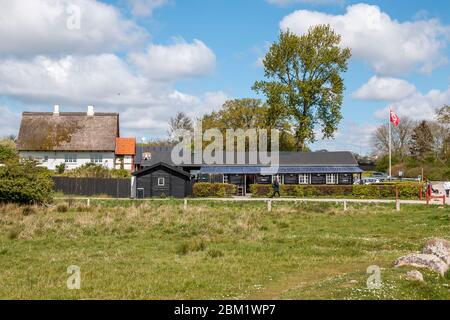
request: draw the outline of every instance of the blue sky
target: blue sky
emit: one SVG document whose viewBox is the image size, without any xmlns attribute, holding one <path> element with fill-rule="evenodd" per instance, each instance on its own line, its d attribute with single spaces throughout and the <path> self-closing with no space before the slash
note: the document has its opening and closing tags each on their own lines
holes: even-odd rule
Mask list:
<svg viewBox="0 0 450 320">
<path fill-rule="evenodd" d="M 263 79 L 263 69 L 260 62 L 269 45 L 276 39 L 281 29 L 289 28 L 300 35 L 312 24 L 329 23 L 341 34 L 346 45 L 352 48 L 354 54 L 345 77 L 346 91 L 343 109 L 344 119 L 335 140 L 320 141 L 313 145 L 313 149 L 350 150 L 362 153 L 370 153 L 370 136 L 376 126 L 385 121 L 387 107 L 391 106 L 402 117 L 433 119 L 434 108 L 450 101 L 450 48 L 450 2 L 445 0 L 419 1 L 281 0 L 129 0 L 105 1 L 83 0 L 35 0 L 32 5 L 27 0 L 0 0 L 6 7 L 0 14 L 0 111 L 4 115 L 0 123 L 0 134 L 17 134 L 21 111 L 29 110 L 51 110 L 54 104 L 60 104 L 63 111 L 84 110 L 88 104 L 95 104 L 97 111 L 121 111 L 122 135 L 153 138 L 165 135 L 167 119 L 178 111 L 184 111 L 194 117 L 218 108 L 228 98 L 257 97 L 251 88 L 254 81 Z M 76 18 L 72 6 L 80 10 L 80 28 L 67 28 L 67 20 Z"/>
</svg>

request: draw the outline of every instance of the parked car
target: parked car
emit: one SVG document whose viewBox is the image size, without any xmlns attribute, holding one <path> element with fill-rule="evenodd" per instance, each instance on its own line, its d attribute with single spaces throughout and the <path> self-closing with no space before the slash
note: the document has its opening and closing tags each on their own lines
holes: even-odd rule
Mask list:
<svg viewBox="0 0 450 320">
<path fill-rule="evenodd" d="M 382 182 L 380 180 L 380 179 L 374 177 L 370 177 L 368 178 L 364 178 L 361 180 L 359 180 L 359 179 L 354 182 L 354 184 L 359 184 L 368 185 Z"/>
</svg>

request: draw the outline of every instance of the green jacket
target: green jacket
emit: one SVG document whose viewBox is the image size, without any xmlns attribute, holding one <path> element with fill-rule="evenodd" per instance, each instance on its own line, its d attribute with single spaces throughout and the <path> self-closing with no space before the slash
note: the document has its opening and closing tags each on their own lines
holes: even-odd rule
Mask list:
<svg viewBox="0 0 450 320">
<path fill-rule="evenodd" d="M 275 191 L 279 191 L 280 190 L 280 186 L 278 182 L 274 182 L 272 185 L 272 186 L 274 190 Z"/>
</svg>

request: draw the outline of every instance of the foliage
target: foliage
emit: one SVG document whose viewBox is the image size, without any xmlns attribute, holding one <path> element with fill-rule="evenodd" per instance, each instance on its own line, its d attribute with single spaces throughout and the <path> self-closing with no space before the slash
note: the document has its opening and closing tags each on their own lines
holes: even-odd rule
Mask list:
<svg viewBox="0 0 450 320">
<path fill-rule="evenodd" d="M 0 167 L 0 202 L 11 202 L 23 204 L 37 204 L 48 203 L 52 201 L 53 191 L 53 181 L 51 177 L 51 172 L 45 168 L 39 167 L 37 162 L 30 160 L 25 160 L 21 162 L 11 163 L 3 167 Z"/>
<path fill-rule="evenodd" d="M 65 172 L 66 168 L 66 163 L 61 163 L 58 165 L 56 165 L 56 173 L 59 174 L 63 174 Z"/>
<path fill-rule="evenodd" d="M 308 33 L 300 36 L 295 35 L 289 31 L 282 31 L 277 42 L 272 45 L 263 62 L 267 81 L 259 81 L 255 83 L 253 89 L 264 94 L 270 107 L 269 118 L 273 121 L 280 119 L 287 123 L 293 123 L 294 127 L 297 149 L 304 151 L 308 142 L 313 142 L 317 139 L 314 130 L 317 126 L 321 126 L 323 138 L 332 138 L 342 117 L 341 110 L 343 100 L 344 84 L 340 74 L 347 70 L 347 63 L 352 54 L 349 48 L 341 49 L 341 36 L 337 34 L 327 25 L 318 25 L 310 28 Z"/>
<path fill-rule="evenodd" d="M 213 183 L 206 183 L 200 182 L 194 184 L 193 189 L 193 196 L 199 198 L 226 198 L 230 197 L 236 193 L 236 186 L 231 184 Z"/>
<path fill-rule="evenodd" d="M 429 126 L 426 121 L 422 121 L 419 125 L 414 128 L 413 133 L 411 137 L 411 141 L 410 152 L 413 158 L 420 160 L 424 160 L 426 157 L 431 155 L 433 142 L 434 139 Z"/>
<path fill-rule="evenodd" d="M 8 139 L 4 139 L 0 140 L 0 163 L 3 164 L 7 162 L 13 162 L 18 160 L 18 153 L 16 149 L 16 145 L 14 141 L 10 139 L 6 138 Z"/>
<path fill-rule="evenodd" d="M 268 140 L 268 146 L 270 146 L 270 130 L 274 128 L 280 130 L 280 151 L 291 151 L 295 150 L 295 141 L 294 137 L 291 133 L 291 126 L 287 123 L 283 123 L 280 121 L 270 122 L 268 118 L 269 107 L 260 100 L 256 99 L 246 98 L 242 99 L 229 100 L 225 102 L 219 111 L 215 111 L 209 114 L 203 115 L 202 122 L 203 130 L 212 129 L 219 129 L 225 138 L 227 129 L 241 130 L 254 129 L 266 129 L 269 135 Z"/>
<path fill-rule="evenodd" d="M 122 169 L 110 169 L 103 166 L 91 163 L 89 163 L 69 171 L 64 174 L 64 176 L 82 178 L 127 178 L 131 176 L 130 172 L 126 170 Z"/>
<path fill-rule="evenodd" d="M 363 198 L 375 199 L 390 198 L 396 198 L 396 189 L 398 188 L 400 198 L 407 199 L 418 199 L 420 190 L 423 188 L 423 185 L 418 183 L 413 183 L 401 184 L 391 183 L 389 184 L 363 185 L 281 185 L 280 191 L 281 197 L 294 197 L 298 198 L 307 197 L 332 197 Z M 257 185 L 255 184 L 250 186 L 252 195 L 254 197 L 270 197 L 273 193 L 272 185 Z"/>
</svg>

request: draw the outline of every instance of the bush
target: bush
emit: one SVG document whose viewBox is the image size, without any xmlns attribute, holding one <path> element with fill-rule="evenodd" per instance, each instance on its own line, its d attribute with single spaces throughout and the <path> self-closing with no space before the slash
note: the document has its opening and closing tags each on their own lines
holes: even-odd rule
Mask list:
<svg viewBox="0 0 450 320">
<path fill-rule="evenodd" d="M 215 183 L 204 183 L 200 182 L 194 184 L 193 191 L 193 196 L 200 198 L 210 197 L 217 198 L 225 198 L 230 197 L 236 193 L 236 186 L 231 184 Z"/>
<path fill-rule="evenodd" d="M 13 141 L 9 139 L 2 139 L 4 140 L 0 140 L 0 163 L 3 163 L 14 162 L 18 160 L 18 155 L 14 141 Z"/>
<path fill-rule="evenodd" d="M 120 169 L 109 169 L 103 166 L 92 163 L 88 163 L 65 173 L 64 176 L 82 178 L 127 178 L 131 176 L 130 172 L 126 170 Z"/>
<path fill-rule="evenodd" d="M 406 182 L 402 183 L 390 183 L 367 185 L 280 185 L 280 193 L 282 197 L 294 197 L 298 198 L 307 197 L 334 197 L 367 198 L 371 199 L 396 198 L 396 189 L 398 186 L 399 197 L 405 199 L 417 199 L 419 196 L 420 189 L 423 188 L 423 184 L 414 182 Z M 251 185 L 250 187 L 253 197 L 270 197 L 273 193 L 272 185 Z"/>
<path fill-rule="evenodd" d="M 315 186 L 311 185 L 280 185 L 280 192 L 281 196 L 286 197 L 304 197 L 327 196 L 347 196 L 352 194 L 352 186 L 319 185 Z M 273 189 L 271 185 L 259 185 L 255 184 L 250 186 L 251 192 L 253 197 L 270 197 L 273 193 Z"/>
<path fill-rule="evenodd" d="M 53 192 L 53 181 L 51 177 L 51 172 L 45 168 L 39 167 L 35 161 L 31 160 L 25 160 L 20 163 L 12 163 L 0 168 L 0 202 L 9 203 L 32 204 L 40 204 L 52 202 Z"/>
</svg>

